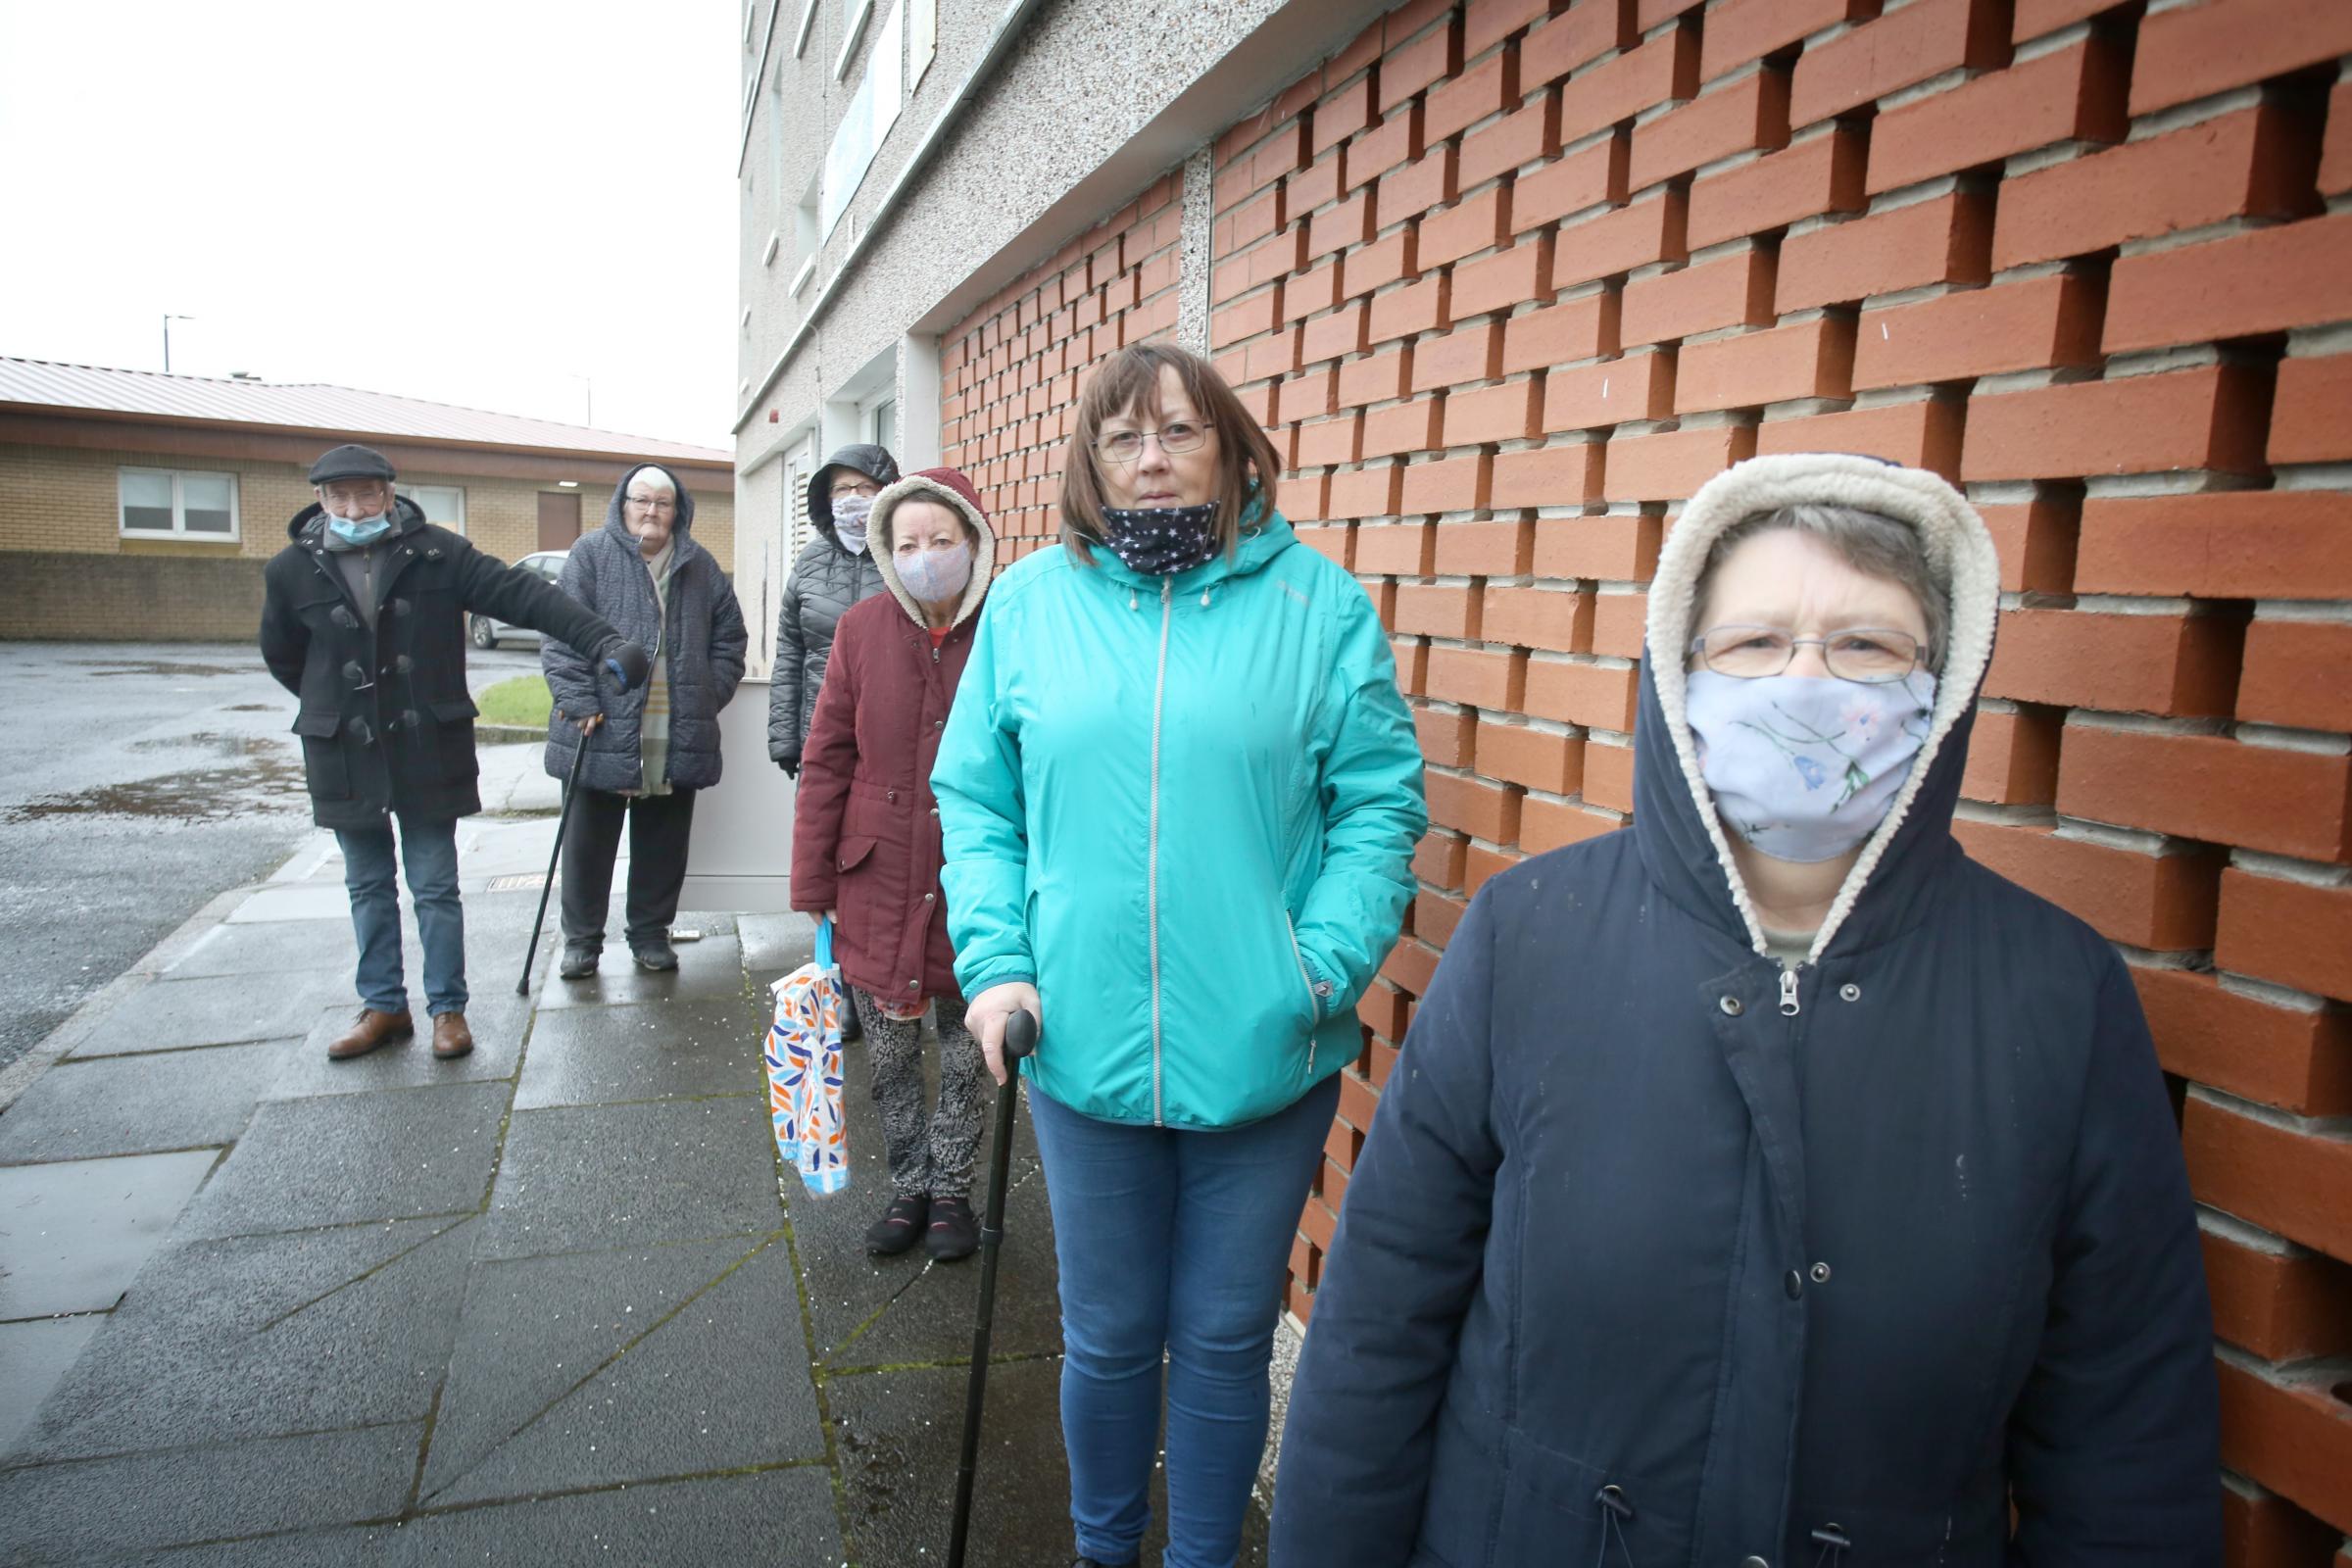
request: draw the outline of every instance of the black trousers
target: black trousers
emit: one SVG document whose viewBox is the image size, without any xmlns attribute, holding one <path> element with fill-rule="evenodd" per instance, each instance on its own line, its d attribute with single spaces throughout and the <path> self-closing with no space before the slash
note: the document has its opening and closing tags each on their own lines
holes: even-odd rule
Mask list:
<svg viewBox="0 0 2352 1568">
<path fill-rule="evenodd" d="M 601 948 L 624 814 L 629 824 L 631 863 L 626 896 L 625 933 L 632 950 L 653 938 L 664 937 L 675 915 L 684 878 L 695 790 L 677 790 L 666 796 L 632 797 L 581 788 L 565 829 L 562 857 L 562 922 L 566 943 Z"/>
</svg>

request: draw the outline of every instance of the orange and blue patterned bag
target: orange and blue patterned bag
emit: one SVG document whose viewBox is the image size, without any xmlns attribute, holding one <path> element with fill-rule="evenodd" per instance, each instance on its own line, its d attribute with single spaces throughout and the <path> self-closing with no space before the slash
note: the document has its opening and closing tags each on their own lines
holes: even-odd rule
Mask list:
<svg viewBox="0 0 2352 1568">
<path fill-rule="evenodd" d="M 768 1074 L 772 1122 L 784 1165 L 798 1170 L 809 1193 L 821 1196 L 844 1191 L 850 1182 L 843 1083 L 842 1019 L 850 1004 L 833 959 L 831 921 L 819 918 L 813 960 L 778 979 L 771 987 L 775 1010 L 762 1052 Z"/>
</svg>

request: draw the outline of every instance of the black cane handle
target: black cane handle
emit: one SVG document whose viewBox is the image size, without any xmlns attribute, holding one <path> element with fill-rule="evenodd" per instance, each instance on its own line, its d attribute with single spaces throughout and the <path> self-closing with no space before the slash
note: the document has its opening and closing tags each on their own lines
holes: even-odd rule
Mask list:
<svg viewBox="0 0 2352 1568">
<path fill-rule="evenodd" d="M 1034 1053 L 1039 1040 L 1040 1024 L 1035 1014 L 1027 1009 L 1017 1009 L 1007 1018 L 1002 1044 L 1003 1058 L 1008 1065 Z"/>
</svg>

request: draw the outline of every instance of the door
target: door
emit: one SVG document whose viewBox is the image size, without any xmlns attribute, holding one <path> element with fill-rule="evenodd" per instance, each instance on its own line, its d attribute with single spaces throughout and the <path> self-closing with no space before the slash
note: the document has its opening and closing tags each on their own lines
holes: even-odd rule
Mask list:
<svg viewBox="0 0 2352 1568">
<path fill-rule="evenodd" d="M 577 492 L 559 492 L 538 493 L 537 550 L 566 550 L 580 538 L 580 498 Z"/>
</svg>

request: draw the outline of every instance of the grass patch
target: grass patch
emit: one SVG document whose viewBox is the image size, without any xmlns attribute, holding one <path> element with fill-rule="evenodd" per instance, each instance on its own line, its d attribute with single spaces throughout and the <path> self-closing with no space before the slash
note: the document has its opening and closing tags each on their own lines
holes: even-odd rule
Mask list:
<svg viewBox="0 0 2352 1568">
<path fill-rule="evenodd" d="M 490 686 L 477 699 L 481 721 L 486 724 L 518 727 L 544 727 L 550 718 L 553 699 L 543 676 L 534 674 L 515 677 Z"/>
</svg>

